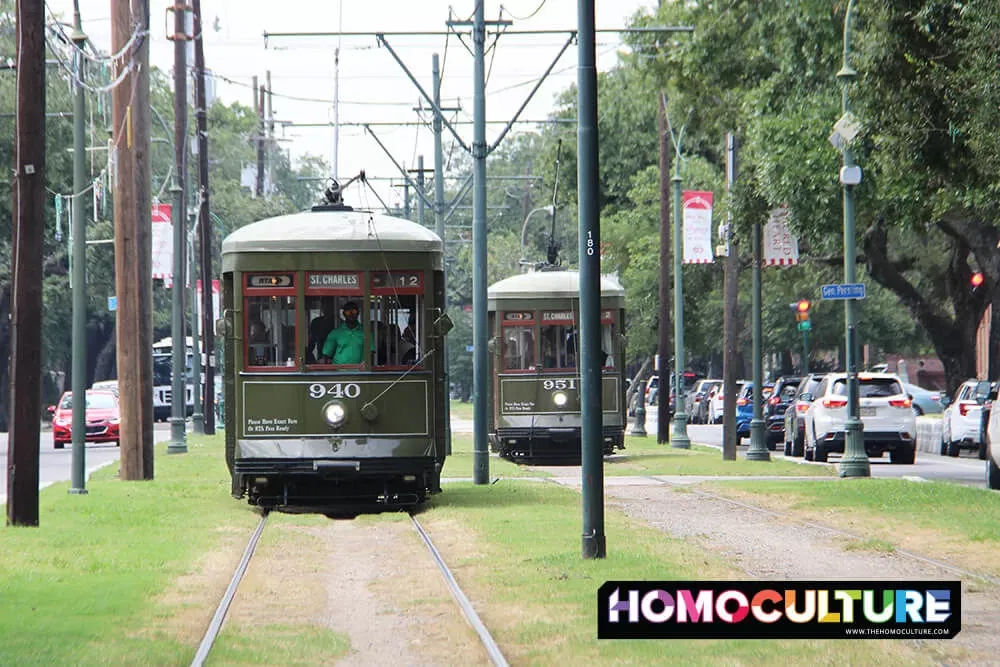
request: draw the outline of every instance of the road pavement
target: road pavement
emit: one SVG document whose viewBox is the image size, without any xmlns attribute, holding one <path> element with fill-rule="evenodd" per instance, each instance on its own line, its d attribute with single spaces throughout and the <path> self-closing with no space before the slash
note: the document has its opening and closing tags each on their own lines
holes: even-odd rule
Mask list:
<svg viewBox="0 0 1000 667">
<path fill-rule="evenodd" d="M 40 490 L 54 483 L 71 480 L 72 450 L 70 446 L 60 450 L 54 448 L 51 430 L 43 430 L 41 434 L 40 451 L 39 486 Z M 86 447 L 85 460 L 88 480 L 93 472 L 105 466 L 115 463 L 119 458 L 119 449 L 115 444 L 88 443 Z M 0 503 L 6 503 L 7 467 L 7 433 L 0 433 Z M 156 442 L 167 441 L 170 436 L 170 424 L 157 422 L 154 426 L 154 438 Z"/>
<path fill-rule="evenodd" d="M 953 458 L 920 451 L 914 465 L 893 465 L 886 457 L 871 460 L 872 477 L 949 481 L 971 486 L 985 486 L 985 463 L 964 453 L 961 458 Z M 71 448 L 54 450 L 51 431 L 43 431 L 40 456 L 40 488 L 71 479 Z M 102 467 L 116 462 L 120 456 L 117 446 L 102 444 L 88 444 L 86 450 L 87 475 Z M 688 434 L 692 442 L 721 449 L 722 425 L 688 425 Z M 0 434 L 0 503 L 6 502 L 7 433 Z M 453 431 L 460 433 L 473 433 L 473 420 L 452 419 Z M 158 443 L 169 439 L 170 428 L 168 423 L 156 423 L 154 427 L 154 437 Z M 655 438 L 657 426 L 655 412 L 649 411 L 645 425 L 649 438 Z M 831 453 L 829 464 L 807 462 L 800 458 L 787 459 L 805 465 L 836 465 L 840 456 Z M 750 442 L 744 438 L 739 450 L 745 454 Z M 779 450 L 770 453 L 774 459 L 785 458 Z M 631 419 L 627 432 L 631 433 L 632 425 Z"/>
</svg>

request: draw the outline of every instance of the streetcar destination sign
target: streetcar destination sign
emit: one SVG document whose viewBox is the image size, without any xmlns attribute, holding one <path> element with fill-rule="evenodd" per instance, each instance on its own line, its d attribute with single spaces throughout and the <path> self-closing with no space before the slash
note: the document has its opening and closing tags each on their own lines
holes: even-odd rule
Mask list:
<svg viewBox="0 0 1000 667">
<path fill-rule="evenodd" d="M 864 283 L 852 283 L 848 284 L 830 284 L 821 286 L 821 298 L 824 300 L 833 300 L 864 299 L 866 296 L 866 289 Z"/>
</svg>

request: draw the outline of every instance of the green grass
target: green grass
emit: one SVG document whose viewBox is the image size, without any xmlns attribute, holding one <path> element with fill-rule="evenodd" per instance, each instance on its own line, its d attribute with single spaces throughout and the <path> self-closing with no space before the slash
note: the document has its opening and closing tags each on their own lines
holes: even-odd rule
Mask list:
<svg viewBox="0 0 1000 667">
<path fill-rule="evenodd" d="M 468 401 L 468 403 L 457 400 L 450 400 L 450 415 L 454 418 L 466 420 L 473 420 L 473 403 Z"/>
<path fill-rule="evenodd" d="M 605 462 L 605 475 L 703 475 L 714 476 L 718 475 L 747 476 L 763 475 L 784 476 L 832 476 L 836 474 L 832 466 L 805 465 L 784 460 L 774 455 L 769 462 L 749 461 L 745 459 L 745 451 L 739 453 L 736 461 L 723 461 L 721 450 L 695 444 L 688 450 L 672 448 L 669 444 L 657 445 L 654 438 L 638 438 L 626 436 L 626 449 L 612 461 Z"/>
<path fill-rule="evenodd" d="M 896 551 L 896 547 L 892 544 L 884 540 L 872 538 L 863 540 L 854 540 L 845 544 L 843 548 L 848 551 L 864 551 L 882 553 L 892 553 Z"/>
<path fill-rule="evenodd" d="M 0 530 L 0 665 L 189 664 L 197 647 L 186 644 L 162 629 L 162 619 L 182 610 L 162 608 L 154 601 L 178 577 L 190 572 L 199 556 L 217 547 L 226 531 L 247 536 L 258 517 L 230 497 L 228 476 L 223 459 L 221 435 L 213 438 L 189 438 L 189 454 L 167 456 L 164 444 L 156 447 L 155 480 L 126 483 L 117 479 L 117 464 L 101 469 L 88 481 L 88 495 L 67 495 L 68 483 L 55 484 L 40 493 L 40 519 L 38 528 L 6 527 Z M 282 628 L 260 628 L 253 639 L 255 650 L 280 645 Z M 328 643 L 332 633 L 323 632 Z"/>
<path fill-rule="evenodd" d="M 919 663 L 923 659 L 903 643 L 802 641 L 597 641 L 595 591 L 606 580 L 745 579 L 716 556 L 633 522 L 614 510 L 606 514 L 607 558 L 598 560 L 581 559 L 580 494 L 559 487 L 504 480 L 491 486 L 450 485 L 420 518 L 432 535 L 456 521 L 475 534 L 475 549 L 458 555 L 445 553 L 467 593 L 474 599 L 487 625 L 512 664 L 552 665 L 573 664 L 641 664 L 728 665 L 813 664 L 818 665 Z"/>
<path fill-rule="evenodd" d="M 3 528 L 0 537 L 0 665 L 188 665 L 198 644 L 171 629 L 181 617 L 207 623 L 218 597 L 212 592 L 209 607 L 171 598 L 179 580 L 198 572 L 199 558 L 225 547 L 238 553 L 258 516 L 230 497 L 220 437 L 190 439 L 187 455 L 166 456 L 163 445 L 156 448 L 156 480 L 145 482 L 117 481 L 117 465 L 100 470 L 90 481 L 88 496 L 69 496 L 67 482 L 42 490 L 39 528 Z M 924 659 L 903 642 L 685 641 L 667 642 L 596 641 L 595 591 L 609 579 L 702 579 L 742 577 L 717 556 L 631 521 L 613 509 L 606 510 L 607 559 L 582 560 L 580 494 L 564 488 L 505 479 L 493 485 L 449 484 L 421 516 L 435 540 L 459 551 L 445 554 L 471 597 L 486 607 L 484 617 L 512 662 L 524 664 L 818 664 L 918 664 Z M 348 639 L 317 624 L 273 623 L 248 627 L 228 626 L 213 653 L 212 664 L 327 664 L 347 652 Z M 977 500 L 985 540 L 988 525 L 997 526 L 996 500 L 980 496 L 933 497 L 943 505 Z M 913 498 L 889 489 L 838 498 L 838 502 L 879 507 L 877 499 L 902 506 Z M 753 483 L 808 503 L 817 486 L 836 490 L 860 485 L 830 483 L 769 485 Z M 471 465 L 471 438 L 458 438 L 455 457 L 445 467 Z M 491 471 L 505 476 L 519 467 L 491 458 Z M 907 493 L 930 493 L 927 485 L 908 485 Z M 445 539 L 453 529 L 474 541 Z M 680 453 L 696 461 L 700 449 Z M 716 449 L 699 454 L 718 458 Z M 288 516 L 289 523 L 309 520 Z M 955 494 L 974 490 L 954 487 Z"/>
<path fill-rule="evenodd" d="M 865 479 L 826 481 L 804 484 L 777 481 L 747 482 L 735 487 L 727 483 L 716 483 L 744 492 L 760 493 L 781 498 L 789 509 L 807 509 L 831 511 L 860 511 L 881 517 L 886 524 L 892 524 L 890 520 L 901 521 L 916 527 L 958 535 L 969 542 L 1000 543 L 1000 495 L 986 489 L 941 482 L 914 483 L 905 480 L 869 478 Z"/>
<path fill-rule="evenodd" d="M 454 432 L 452 436 L 452 455 L 447 459 L 441 476 L 449 478 L 473 478 L 473 467 L 474 459 L 472 434 Z M 489 459 L 489 473 L 491 478 L 528 477 L 550 477 L 548 473 L 513 463 L 492 455 Z"/>
</svg>

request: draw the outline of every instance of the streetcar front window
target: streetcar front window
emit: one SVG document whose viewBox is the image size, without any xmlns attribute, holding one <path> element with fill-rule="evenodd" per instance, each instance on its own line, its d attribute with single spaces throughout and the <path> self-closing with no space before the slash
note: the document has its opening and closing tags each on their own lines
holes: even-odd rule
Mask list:
<svg viewBox="0 0 1000 667">
<path fill-rule="evenodd" d="M 294 367 L 296 363 L 295 343 L 296 339 L 296 296 L 249 296 L 246 300 L 246 327 L 245 334 L 247 363 L 248 367 Z"/>
<path fill-rule="evenodd" d="M 369 315 L 371 324 L 372 346 L 372 367 L 408 367 L 421 362 L 421 346 L 423 322 L 420 316 L 422 296 L 417 295 L 377 295 L 370 298 Z"/>
<path fill-rule="evenodd" d="M 570 369 L 576 367 L 577 349 L 575 330 L 572 324 L 544 324 L 541 328 L 541 344 L 543 369 Z"/>
<path fill-rule="evenodd" d="M 534 326 L 506 325 L 503 329 L 503 366 L 505 370 L 529 370 L 534 369 Z"/>
</svg>

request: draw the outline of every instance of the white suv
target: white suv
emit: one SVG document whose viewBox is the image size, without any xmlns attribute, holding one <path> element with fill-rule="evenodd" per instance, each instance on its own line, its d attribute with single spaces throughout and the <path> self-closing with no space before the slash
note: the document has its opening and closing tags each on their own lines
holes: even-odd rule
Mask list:
<svg viewBox="0 0 1000 667">
<path fill-rule="evenodd" d="M 982 459 L 986 459 L 986 452 L 980 441 L 980 430 L 982 406 L 989 392 L 990 381 L 971 379 L 964 382 L 948 402 L 942 416 L 942 432 L 940 454 L 957 457 L 962 449 L 971 449 L 977 451 Z"/>
<path fill-rule="evenodd" d="M 916 418 L 911 408 L 912 400 L 906 392 L 898 375 L 886 373 L 859 373 L 859 413 L 863 426 L 863 439 L 867 456 L 874 458 L 881 457 L 887 450 L 890 454 L 890 462 L 900 464 L 913 464 L 915 459 Z M 804 416 L 805 432 L 805 459 L 826 462 L 830 452 L 844 453 L 845 445 L 845 425 L 847 417 L 847 375 L 842 373 L 833 373 L 824 378 Z M 800 400 L 808 400 L 805 394 Z"/>
</svg>

